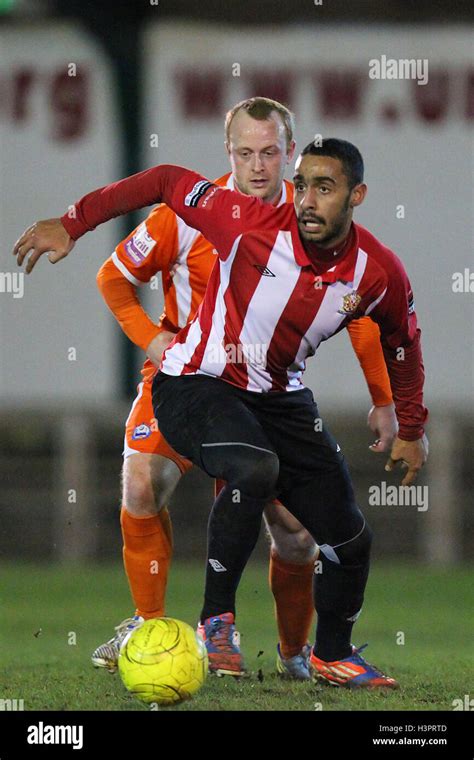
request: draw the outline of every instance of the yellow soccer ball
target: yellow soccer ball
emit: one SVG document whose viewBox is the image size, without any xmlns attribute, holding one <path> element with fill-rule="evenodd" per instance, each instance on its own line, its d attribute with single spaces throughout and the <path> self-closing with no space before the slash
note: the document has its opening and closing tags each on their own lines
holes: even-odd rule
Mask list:
<svg viewBox="0 0 474 760">
<path fill-rule="evenodd" d="M 118 661 L 119 671 L 123 682 L 128 691 L 140 700 L 148 704 L 171 705 L 189 699 L 197 692 L 204 682 L 208 671 L 208 660 L 207 651 L 203 641 L 187 623 L 171 618 L 164 617 L 150 619 L 134 630 L 122 645 Z"/>
</svg>

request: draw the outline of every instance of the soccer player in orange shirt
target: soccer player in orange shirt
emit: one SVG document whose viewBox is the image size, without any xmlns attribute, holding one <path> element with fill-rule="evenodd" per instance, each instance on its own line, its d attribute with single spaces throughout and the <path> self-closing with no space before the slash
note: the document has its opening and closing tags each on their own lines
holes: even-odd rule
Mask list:
<svg viewBox="0 0 474 760">
<path fill-rule="evenodd" d="M 97 281 L 104 299 L 127 336 L 147 354 L 137 395 L 127 419 L 125 433 L 121 519 L 124 564 L 136 610 L 134 617 L 123 621 L 110 641 L 98 647 L 91 657 L 95 665 L 115 671 L 121 641 L 128 632 L 146 619 L 163 615 L 168 572 L 172 554 L 172 533 L 167 504 L 180 478 L 193 464 L 172 450 L 160 433 L 153 412 L 151 392 L 153 377 L 160 362 L 162 352 L 178 331 L 192 320 L 202 300 L 216 257 L 212 245 L 197 231 L 192 229 L 164 204 L 152 209 L 146 220 L 121 242 L 99 271 Z M 264 514 L 266 527 L 271 541 L 269 580 L 274 597 L 279 639 L 277 650 L 277 669 L 282 676 L 304 680 L 309 678 L 307 639 L 313 616 L 312 577 L 318 549 L 312 537 L 280 502 L 267 504 Z M 215 182 L 276 205 L 293 201 L 293 185 L 283 179 L 285 168 L 295 153 L 293 114 L 281 104 L 266 98 L 256 97 L 240 103 L 228 112 L 226 119 L 226 146 L 232 170 Z M 397 429 L 388 376 L 380 343 L 378 326 L 368 317 L 352 322 L 348 328 L 351 341 L 365 375 L 373 403 L 369 416 L 370 427 L 380 438 L 371 448 L 375 452 L 388 451 Z M 15 248 L 20 264 L 30 248 L 35 249 L 26 267 L 30 272 L 42 252 L 53 250 L 50 259 L 54 263 L 69 252 L 72 243 L 58 219 L 38 223 L 24 234 Z M 214 654 L 209 667 L 219 674 L 242 675 L 244 668 L 233 620 L 224 622 L 231 630 L 218 632 L 217 640 L 222 642 L 222 661 Z M 157 324 L 146 314 L 137 297 L 136 288 L 147 283 L 160 271 L 165 301 L 163 314 Z M 233 642 L 234 656 L 227 651 L 229 641 Z"/>
</svg>

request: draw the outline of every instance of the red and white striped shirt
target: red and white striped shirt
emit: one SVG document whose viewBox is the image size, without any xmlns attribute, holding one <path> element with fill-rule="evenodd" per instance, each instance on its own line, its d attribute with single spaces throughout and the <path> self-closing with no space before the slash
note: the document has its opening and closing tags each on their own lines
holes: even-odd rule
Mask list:
<svg viewBox="0 0 474 760">
<path fill-rule="evenodd" d="M 379 325 L 402 438 L 412 440 L 421 436 L 427 413 L 422 401 L 423 369 L 413 297 L 406 273 L 399 259 L 364 228 L 354 224 L 343 248 L 336 254 L 322 250 L 310 260 L 300 238 L 293 204 L 275 206 L 216 185 L 194 172 L 178 167 L 162 165 L 85 196 L 75 207 L 76 218 L 62 217 L 67 230 L 75 238 L 113 216 L 161 200 L 171 207 L 188 225 L 201 231 L 218 251 L 219 265 L 213 269 L 204 298 L 194 320 L 178 334 L 163 356 L 162 371 L 169 375 L 200 374 L 217 377 L 246 390 L 257 392 L 293 391 L 301 388 L 306 359 L 314 354 L 320 343 L 344 328 L 350 320 L 369 314 Z"/>
</svg>

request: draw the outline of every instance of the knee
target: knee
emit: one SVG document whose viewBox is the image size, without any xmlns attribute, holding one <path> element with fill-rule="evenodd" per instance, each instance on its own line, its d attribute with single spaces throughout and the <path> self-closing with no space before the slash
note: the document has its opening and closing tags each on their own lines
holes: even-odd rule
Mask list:
<svg viewBox="0 0 474 760">
<path fill-rule="evenodd" d="M 279 472 L 279 463 L 278 456 L 272 452 L 245 450 L 235 458 L 228 482 L 235 488 L 239 489 L 244 495 L 256 498 L 269 500 L 274 496 Z"/>
<path fill-rule="evenodd" d="M 156 514 L 157 510 L 151 478 L 148 474 L 128 468 L 124 468 L 123 477 L 123 490 L 122 501 L 128 512 L 137 517 Z"/>
<path fill-rule="evenodd" d="M 296 564 L 306 564 L 316 559 L 318 550 L 317 545 L 313 538 L 307 530 L 303 528 L 295 532 L 291 532 L 280 526 L 273 526 L 269 531 L 271 538 L 272 548 L 281 560 Z"/>
<path fill-rule="evenodd" d="M 133 516 L 146 516 L 155 514 L 164 506 L 168 488 L 166 472 L 160 471 L 156 472 L 152 460 L 148 457 L 144 459 L 139 453 L 127 458 L 124 463 L 122 478 L 123 504 Z"/>
<path fill-rule="evenodd" d="M 341 564 L 348 565 L 363 564 L 369 560 L 373 536 L 373 532 L 367 522 L 365 522 L 363 530 L 352 540 L 342 546 L 337 548 L 336 552 Z"/>
<path fill-rule="evenodd" d="M 123 503 L 130 512 L 136 516 L 154 515 L 167 505 L 176 486 L 181 476 L 180 471 L 176 463 L 158 455 L 137 453 L 126 458 L 124 462 L 122 477 L 123 491 Z"/>
</svg>

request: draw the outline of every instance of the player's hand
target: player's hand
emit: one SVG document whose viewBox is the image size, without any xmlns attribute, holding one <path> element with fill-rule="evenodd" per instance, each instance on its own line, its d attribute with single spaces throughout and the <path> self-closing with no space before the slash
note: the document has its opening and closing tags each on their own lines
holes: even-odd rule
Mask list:
<svg viewBox="0 0 474 760">
<path fill-rule="evenodd" d="M 397 437 L 395 439 L 390 456 L 385 466 L 385 471 L 392 471 L 394 467 L 397 463 L 401 463 L 402 467 L 406 467 L 408 471 L 402 481 L 402 485 L 410 485 L 416 478 L 419 471 L 426 461 L 428 456 L 429 448 L 429 443 L 425 434 L 423 437 L 414 441 L 404 441 Z"/>
<path fill-rule="evenodd" d="M 42 254 L 48 253 L 48 260 L 54 264 L 67 256 L 76 243 L 68 234 L 59 218 L 38 221 L 26 229 L 15 244 L 12 254 L 17 257 L 17 265 L 21 266 L 29 252 L 33 251 L 27 260 L 25 271 L 29 275 Z"/>
<path fill-rule="evenodd" d="M 398 424 L 396 416 L 394 403 L 382 406 L 372 406 L 369 412 L 367 423 L 372 432 L 376 434 L 377 440 L 369 447 L 372 452 L 377 453 L 384 453 L 390 451 L 391 447 L 398 432 Z"/>
<path fill-rule="evenodd" d="M 165 330 L 163 330 L 156 336 L 152 340 L 148 346 L 146 352 L 148 357 L 157 368 L 160 366 L 163 352 L 169 345 L 175 337 L 175 333 Z"/>
</svg>

